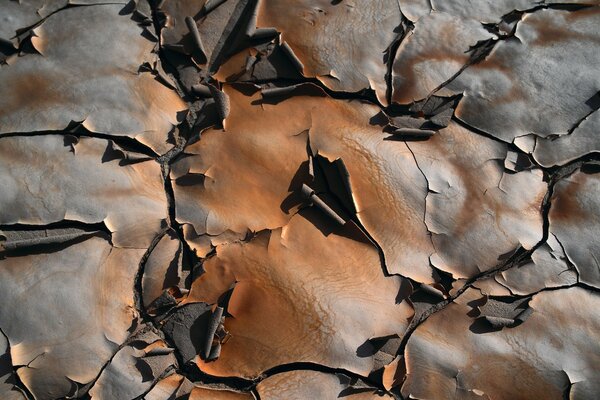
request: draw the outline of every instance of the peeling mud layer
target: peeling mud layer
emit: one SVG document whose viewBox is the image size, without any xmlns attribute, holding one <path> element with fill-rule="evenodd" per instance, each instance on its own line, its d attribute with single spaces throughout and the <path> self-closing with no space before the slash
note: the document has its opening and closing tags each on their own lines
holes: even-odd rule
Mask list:
<svg viewBox="0 0 600 400">
<path fill-rule="evenodd" d="M 0 399 L 191 400 L 420 399 L 427 400 L 596 400 L 600 396 L 600 2 L 595 0 L 113 0 L 0 0 Z"/>
</svg>

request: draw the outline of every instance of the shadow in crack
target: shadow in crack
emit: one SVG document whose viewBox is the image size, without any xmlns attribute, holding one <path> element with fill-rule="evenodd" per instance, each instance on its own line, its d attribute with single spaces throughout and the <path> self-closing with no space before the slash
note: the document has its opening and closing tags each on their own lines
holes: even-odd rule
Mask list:
<svg viewBox="0 0 600 400">
<path fill-rule="evenodd" d="M 304 161 L 299 167 L 292 179 L 288 188 L 289 195 L 285 198 L 283 202 L 281 203 L 280 208 L 284 213 L 289 214 L 292 209 L 297 206 L 303 203 L 303 199 L 301 193 L 302 184 L 311 180 L 309 169 L 309 161 Z"/>
</svg>

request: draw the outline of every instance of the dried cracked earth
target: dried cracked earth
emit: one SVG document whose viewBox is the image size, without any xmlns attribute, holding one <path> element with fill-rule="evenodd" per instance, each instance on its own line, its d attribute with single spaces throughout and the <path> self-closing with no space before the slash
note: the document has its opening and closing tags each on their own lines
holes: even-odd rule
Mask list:
<svg viewBox="0 0 600 400">
<path fill-rule="evenodd" d="M 297 399 L 463 399 L 476 400 L 599 399 L 600 387 L 600 2 L 593 0 L 179 0 L 0 0 L 0 399 L 292 400 Z"/>
</svg>

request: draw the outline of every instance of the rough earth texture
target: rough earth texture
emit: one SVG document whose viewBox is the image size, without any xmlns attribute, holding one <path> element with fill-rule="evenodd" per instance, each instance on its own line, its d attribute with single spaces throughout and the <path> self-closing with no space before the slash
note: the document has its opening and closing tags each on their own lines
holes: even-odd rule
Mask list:
<svg viewBox="0 0 600 400">
<path fill-rule="evenodd" d="M 0 399 L 228 400 L 360 399 L 592 400 L 600 397 L 600 4 L 598 0 L 129 0 L 0 0 Z"/>
</svg>

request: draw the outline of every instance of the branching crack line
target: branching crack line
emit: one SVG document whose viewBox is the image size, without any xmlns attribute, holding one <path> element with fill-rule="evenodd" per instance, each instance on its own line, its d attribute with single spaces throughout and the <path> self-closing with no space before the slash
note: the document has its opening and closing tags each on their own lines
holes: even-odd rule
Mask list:
<svg viewBox="0 0 600 400">
<path fill-rule="evenodd" d="M 473 56 L 454 74 L 431 91 L 425 99 L 425 103 L 434 95 L 456 79 L 467 69 L 472 65 L 476 64 L 486 59 L 487 57 L 493 50 L 498 43 L 507 38 L 504 37 L 500 37 L 496 38 L 493 38 L 482 41 L 473 46 L 470 50 L 473 52 Z"/>
<path fill-rule="evenodd" d="M 168 346 L 174 349 L 174 354 L 177 361 L 176 372 L 193 382 L 200 383 L 216 383 L 223 384 L 235 389 L 247 391 L 254 387 L 254 383 L 242 379 L 213 377 L 204 373 L 193 363 L 186 363 L 177 347 L 160 329 L 160 324 L 147 314 L 142 301 L 142 290 L 143 266 L 152 249 L 161 238 L 157 238 L 143 259 L 136 281 L 136 305 L 141 317 L 142 321 L 151 324 Z M 197 124 L 199 116 L 193 112 L 189 112 L 185 122 L 179 126 L 180 133 L 177 137 L 177 145 L 163 155 L 157 158 L 157 162 L 161 165 L 163 184 L 168 204 L 168 224 L 170 228 L 176 231 L 184 249 L 189 254 L 193 254 L 184 238 L 181 226 L 176 219 L 176 207 L 175 196 L 170 176 L 171 164 L 183 152 L 186 145 L 196 137 L 195 130 L 202 130 Z M 162 27 L 159 14 L 158 5 L 154 1 L 149 1 L 152 11 L 152 19 L 156 35 L 159 39 L 158 57 L 162 65 L 170 69 L 173 77 L 177 92 L 181 98 L 188 103 L 188 107 L 191 111 L 195 103 L 199 103 L 199 100 L 190 101 L 190 97 L 186 93 L 175 66 L 171 64 L 165 54 L 160 41 Z M 167 227 L 159 236 L 166 234 Z"/>
<path fill-rule="evenodd" d="M 472 126 L 467 123 L 454 115 L 452 117 L 452 121 L 471 132 L 489 139 L 506 146 L 510 150 L 516 153 L 524 155 L 530 160 L 537 166 L 542 169 L 544 169 L 542 166 L 538 165 L 536 161 L 529 154 L 525 152 L 513 143 L 502 140 L 487 132 Z"/>
<path fill-rule="evenodd" d="M 553 171 L 549 179 L 547 192 L 542 202 L 541 209 L 543 220 L 543 235 L 541 240 L 529 250 L 519 249 L 510 257 L 506 261 L 495 268 L 483 272 L 471 278 L 450 297 L 434 305 L 422 313 L 419 317 L 412 320 L 403 335 L 399 349 L 397 354 L 404 354 L 408 342 L 413 332 L 425 321 L 432 315 L 444 309 L 455 300 L 480 280 L 492 277 L 498 273 L 519 265 L 531 258 L 532 253 L 547 241 L 549 233 L 549 214 L 551 206 L 551 199 L 554 192 L 554 186 L 561 180 L 573 173 L 577 168 L 581 166 L 582 161 L 577 161 Z M 570 286 L 580 286 L 600 293 L 600 289 L 579 282 Z M 565 288 L 565 286 L 553 288 L 545 288 L 539 291 L 561 290 Z M 523 297 L 532 296 L 529 294 Z"/>
<path fill-rule="evenodd" d="M 592 109 L 592 110 L 577 121 L 576 121 L 566 134 L 566 135 L 570 135 L 571 134 L 586 120 L 593 114 L 599 110 L 597 109 Z"/>
<path fill-rule="evenodd" d="M 77 138 L 85 138 L 85 137 L 101 139 L 111 141 L 126 150 L 130 150 L 133 152 L 142 154 L 153 159 L 160 156 L 149 147 L 132 138 L 124 136 L 118 136 L 87 131 L 81 124 L 78 124 L 71 128 L 67 126 L 65 130 L 49 131 L 25 132 L 13 132 L 2 134 L 0 138 L 17 137 L 30 137 L 54 135 L 69 136 Z"/>
<path fill-rule="evenodd" d="M 426 222 L 427 214 L 427 198 L 430 192 L 430 186 L 429 181 L 425 173 L 422 169 L 418 162 L 415 154 L 408 142 L 405 142 L 406 147 L 407 147 L 411 154 L 417 168 L 422 175 L 427 185 L 427 193 L 424 200 L 423 225 L 424 224 L 429 234 L 429 238 L 433 248 L 435 250 L 435 244 L 433 240 L 432 234 Z"/>
<path fill-rule="evenodd" d="M 514 37 L 516 36 L 516 27 L 510 34 L 500 36 L 482 41 L 473 46 L 469 51 L 473 52 L 473 55 L 467 63 L 460 68 L 456 73 L 430 92 L 430 93 L 425 99 L 426 101 L 442 89 L 451 83 L 461 75 L 466 70 L 471 66 L 485 60 L 491 53 L 498 43 Z M 570 11 L 574 11 L 590 7 L 586 5 L 560 4 L 544 4 L 528 10 L 524 10 L 519 14 L 523 15 L 544 9 L 560 9 Z M 515 12 L 513 11 L 504 16 L 503 19 Z"/>
<path fill-rule="evenodd" d="M 114 358 L 121 350 L 127 346 L 133 341 L 140 335 L 145 333 L 149 330 L 153 330 L 152 326 L 146 325 L 146 326 L 134 334 L 129 336 L 124 342 L 118 345 L 116 349 L 106 363 L 102 365 L 100 370 L 94 379 L 90 382 L 86 384 L 86 388 L 85 392 L 80 396 L 87 395 L 97 382 L 102 375 L 104 371 L 112 362 Z"/>
<path fill-rule="evenodd" d="M 143 287 L 142 282 L 146 261 L 156 246 L 167 232 L 170 228 L 166 227 L 161 230 L 151 243 L 149 247 L 141 258 L 137 272 L 134 280 L 133 295 L 134 304 L 138 315 L 145 327 L 127 338 L 123 343 L 119 345 L 108 361 L 102 367 L 97 375 L 87 386 L 86 394 L 94 386 L 104 371 L 110 364 L 118 352 L 135 340 L 136 337 L 150 330 L 163 339 L 167 345 L 175 350 L 177 362 L 181 360 L 181 356 L 177 357 L 177 349 L 164 335 L 156 323 L 147 313 L 143 304 Z M 137 323 L 134 319 L 133 329 Z"/>
<path fill-rule="evenodd" d="M 554 170 L 542 168 L 548 180 L 548 188 L 541 206 L 543 221 L 543 232 L 542 239 L 528 251 L 520 247 L 511 257 L 494 268 L 480 273 L 468 280 L 455 294 L 431 307 L 418 317 L 411 321 L 401 341 L 399 354 L 403 354 L 412 333 L 431 315 L 442 310 L 480 280 L 485 279 L 520 264 L 531 257 L 532 253 L 547 240 L 549 233 L 549 222 L 548 218 L 554 186 L 561 179 L 568 175 L 566 171 L 570 169 L 572 173 L 578 164 L 572 163 L 567 166 Z M 289 371 L 305 369 L 329 373 L 340 373 L 358 379 L 365 380 L 366 378 L 342 369 L 336 369 L 317 364 L 300 362 L 281 365 L 268 370 L 255 380 L 251 380 L 214 377 L 203 372 L 194 365 L 185 365 L 176 347 L 171 346 L 176 349 L 175 355 L 179 363 L 176 371 L 194 382 L 221 383 L 239 390 L 252 391 L 255 397 L 259 398 L 255 386 L 267 377 Z M 171 163 L 181 154 L 189 140 L 179 135 L 177 145 L 166 154 L 156 159 L 160 164 L 169 206 L 168 216 L 169 226 L 179 233 L 183 245 L 187 246 L 176 218 L 175 196 L 170 178 Z M 455 74 L 432 91 L 427 97 L 428 99 L 453 81 L 472 65 L 485 59 L 493 50 L 496 45 L 511 35 L 487 40 L 477 44 L 474 49 L 477 54 Z M 314 84 L 323 90 L 328 96 L 338 99 L 360 99 L 384 108 L 369 90 L 353 93 L 334 91 L 330 89 L 317 79 L 307 78 L 292 82 L 295 84 L 301 82 Z M 410 27 L 402 32 L 389 48 L 386 79 L 387 85 L 386 98 L 391 105 L 393 85 L 393 63 L 400 45 L 410 31 Z M 169 61 L 159 43 L 158 56 L 163 65 L 171 67 L 179 95 L 191 105 L 198 101 L 190 102 L 176 69 Z M 136 303 L 143 321 L 151 324 L 158 329 L 159 325 L 146 313 L 141 303 L 143 266 L 141 266 L 136 279 Z M 468 126 L 465 122 L 453 117 L 454 121 L 476 133 L 506 145 L 517 153 L 526 154 L 514 144 L 505 142 L 488 133 Z M 353 219 L 378 249 L 384 272 L 387 272 L 383 251 L 354 215 Z M 154 2 L 150 1 L 152 8 L 152 17 L 157 35 L 160 39 L 161 27 Z M 186 126 L 182 126 L 190 133 L 196 125 L 198 119 L 195 114 L 189 113 Z M 544 4 L 522 12 L 523 14 L 557 6 Z M 407 143 L 409 149 L 418 168 L 426 180 L 429 191 L 429 182 L 420 167 L 413 151 Z M 373 382 L 367 382 L 375 387 L 383 390 L 380 384 Z M 282 80 L 270 80 L 269 83 L 290 83 Z M 569 133 L 573 131 L 590 113 L 576 124 Z M 562 288 L 550 288 L 545 290 L 558 290 Z M 425 209 L 423 223 L 427 219 Z M 252 81 L 253 84 L 266 82 Z M 152 386 L 156 385 L 158 378 Z"/>
</svg>

